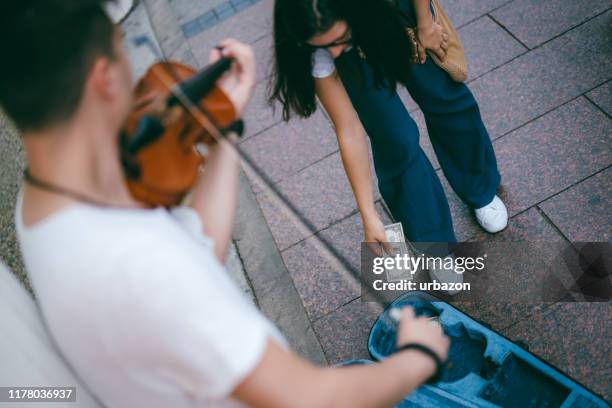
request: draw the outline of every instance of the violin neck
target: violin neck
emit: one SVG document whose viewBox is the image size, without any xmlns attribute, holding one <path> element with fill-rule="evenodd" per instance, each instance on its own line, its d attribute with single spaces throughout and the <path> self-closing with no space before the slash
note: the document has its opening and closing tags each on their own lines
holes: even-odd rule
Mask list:
<svg viewBox="0 0 612 408">
<path fill-rule="evenodd" d="M 221 58 L 220 60 L 206 67 L 191 77 L 181 82 L 177 85 L 185 96 L 194 104 L 199 104 L 200 100 L 212 89 L 215 83 L 222 74 L 229 69 L 231 62 L 231 58 Z M 168 105 L 172 106 L 179 101 L 173 93 L 168 101 Z"/>
</svg>

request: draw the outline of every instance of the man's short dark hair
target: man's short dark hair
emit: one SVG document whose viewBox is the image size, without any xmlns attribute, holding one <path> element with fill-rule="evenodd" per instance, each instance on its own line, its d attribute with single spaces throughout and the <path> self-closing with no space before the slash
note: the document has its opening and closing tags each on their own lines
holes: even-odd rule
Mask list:
<svg viewBox="0 0 612 408">
<path fill-rule="evenodd" d="M 0 6 L 0 49 L 3 55 L 0 64 L 0 105 L 22 131 L 39 130 L 70 118 L 78 108 L 89 71 L 98 56 L 113 58 L 113 39 L 114 27 L 104 10 L 105 0 L 2 0 Z"/>
</svg>

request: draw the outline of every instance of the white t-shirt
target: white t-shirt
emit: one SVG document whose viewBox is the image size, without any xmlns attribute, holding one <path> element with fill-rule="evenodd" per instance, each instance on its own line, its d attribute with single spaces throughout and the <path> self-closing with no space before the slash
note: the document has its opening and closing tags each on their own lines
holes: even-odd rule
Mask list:
<svg viewBox="0 0 612 408">
<path fill-rule="evenodd" d="M 320 48 L 315 50 L 312 54 L 311 58 L 312 64 L 312 76 L 316 78 L 324 78 L 329 76 L 335 71 L 335 67 L 334 58 L 328 50 L 323 48 Z"/>
<path fill-rule="evenodd" d="M 107 407 L 234 407 L 243 405 L 228 397 L 234 388 L 250 373 L 261 359 L 268 337 L 286 347 L 285 341 L 277 330 L 244 296 L 230 279 L 212 252 L 213 242 L 203 234 L 199 215 L 190 208 L 177 208 L 170 212 L 162 208 L 151 210 L 103 208 L 80 204 L 63 209 L 31 227 L 22 224 L 20 193 L 16 214 L 17 232 L 28 274 L 50 331 L 64 355 L 82 379 Z"/>
</svg>

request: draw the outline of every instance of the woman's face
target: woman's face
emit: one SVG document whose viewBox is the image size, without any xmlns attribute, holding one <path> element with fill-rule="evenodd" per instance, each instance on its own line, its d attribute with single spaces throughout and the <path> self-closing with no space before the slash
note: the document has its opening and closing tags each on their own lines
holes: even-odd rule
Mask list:
<svg viewBox="0 0 612 408">
<path fill-rule="evenodd" d="M 348 24 L 344 21 L 337 21 L 327 31 L 314 35 L 307 43 L 315 48 L 324 48 L 328 50 L 334 58 L 338 57 L 340 55 L 350 46 L 351 34 Z"/>
</svg>

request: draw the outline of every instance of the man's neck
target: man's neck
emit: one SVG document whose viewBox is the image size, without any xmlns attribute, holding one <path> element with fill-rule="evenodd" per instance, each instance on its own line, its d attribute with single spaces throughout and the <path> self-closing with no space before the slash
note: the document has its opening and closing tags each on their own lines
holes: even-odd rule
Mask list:
<svg viewBox="0 0 612 408">
<path fill-rule="evenodd" d="M 46 182 L 89 198 L 94 201 L 114 206 L 137 206 L 136 202 L 130 196 L 125 185 L 120 164 L 116 135 L 118 131 L 103 123 L 92 123 L 92 121 L 81 120 L 40 132 L 25 135 L 25 144 L 28 160 L 30 173 L 35 177 Z"/>
</svg>

